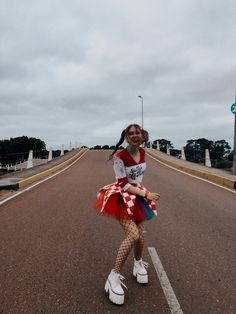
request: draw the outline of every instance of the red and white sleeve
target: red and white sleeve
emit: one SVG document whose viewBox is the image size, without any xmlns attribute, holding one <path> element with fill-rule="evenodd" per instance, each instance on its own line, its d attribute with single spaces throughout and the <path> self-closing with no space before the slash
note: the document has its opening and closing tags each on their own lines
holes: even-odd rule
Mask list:
<svg viewBox="0 0 236 314">
<path fill-rule="evenodd" d="M 126 173 L 125 166 L 123 160 L 117 157 L 115 157 L 114 160 L 114 166 L 113 166 L 117 181 L 121 188 L 125 191 L 130 187 L 130 182 L 129 184 L 128 179 Z"/>
</svg>

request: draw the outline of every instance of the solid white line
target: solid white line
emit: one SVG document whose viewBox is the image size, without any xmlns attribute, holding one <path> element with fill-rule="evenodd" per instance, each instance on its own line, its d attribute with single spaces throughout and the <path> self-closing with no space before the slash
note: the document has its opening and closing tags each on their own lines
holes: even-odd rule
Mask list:
<svg viewBox="0 0 236 314">
<path fill-rule="evenodd" d="M 82 155 L 77 158 L 76 160 L 69 165 L 65 167 L 65 168 L 50 176 L 30 186 L 21 191 L 20 191 L 13 195 L 1 201 L 0 200 L 0 205 L 1 205 L 14 198 L 29 190 L 42 183 L 50 179 L 66 170 L 70 167 L 85 155 L 86 152 L 87 154 L 87 151 L 85 151 Z"/>
<path fill-rule="evenodd" d="M 183 314 L 183 312 L 177 299 L 171 285 L 166 273 L 163 267 L 159 257 L 154 247 L 148 247 L 148 250 L 159 279 L 162 288 L 168 303 L 171 313 L 176 314 Z"/>
<path fill-rule="evenodd" d="M 163 162 L 154 157 L 147 153 L 148 157 L 149 157 L 160 163 L 165 166 L 170 168 L 176 171 L 180 172 L 184 174 L 200 180 L 211 184 L 215 186 L 219 187 L 235 194 L 236 194 L 236 191 L 235 191 L 231 189 L 218 184 L 202 178 L 188 173 L 176 168 L 166 164 Z"/>
</svg>

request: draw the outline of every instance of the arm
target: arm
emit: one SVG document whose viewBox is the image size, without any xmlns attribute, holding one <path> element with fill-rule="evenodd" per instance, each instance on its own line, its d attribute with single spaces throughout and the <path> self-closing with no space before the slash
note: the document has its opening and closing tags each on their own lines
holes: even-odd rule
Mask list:
<svg viewBox="0 0 236 314">
<path fill-rule="evenodd" d="M 143 197 L 152 201 L 157 201 L 160 197 L 161 196 L 157 193 L 153 193 L 148 191 L 141 190 L 138 188 L 131 185 L 127 190 L 127 192 Z"/>
<path fill-rule="evenodd" d="M 114 166 L 113 166 L 116 177 L 117 180 L 120 187 L 125 191 L 127 191 L 131 185 L 128 181 L 123 160 L 118 157 L 115 157 L 114 160 Z"/>
<path fill-rule="evenodd" d="M 135 187 L 131 185 L 130 186 L 127 190 L 127 192 L 131 193 L 132 194 L 139 195 L 137 196 L 145 197 L 146 195 L 146 191 L 144 190 L 139 189 L 138 187 Z"/>
</svg>

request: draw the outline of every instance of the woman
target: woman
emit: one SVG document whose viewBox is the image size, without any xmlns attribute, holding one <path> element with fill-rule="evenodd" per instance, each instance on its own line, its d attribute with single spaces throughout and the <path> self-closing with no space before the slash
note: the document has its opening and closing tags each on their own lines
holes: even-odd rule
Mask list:
<svg viewBox="0 0 236 314">
<path fill-rule="evenodd" d="M 145 150 L 139 146 L 148 140 L 148 132 L 144 130 L 137 124 L 130 124 L 122 133 L 121 138 L 110 157 L 111 159 L 125 139 L 128 143 L 128 147 L 115 155 L 114 160 L 114 169 L 117 181 L 116 183 L 105 186 L 99 191 L 96 206 L 100 213 L 111 216 L 117 219 L 126 234 L 126 237 L 119 247 L 114 267 L 109 275 L 105 285 L 106 292 L 109 293 L 109 299 L 116 304 L 124 304 L 124 291 L 122 286 L 125 286 L 122 281 L 124 278 L 120 273 L 123 266 L 132 248 L 134 248 L 134 262 L 133 273 L 138 283 L 143 284 L 148 283 L 148 277 L 146 268 L 148 264 L 142 261 L 142 255 L 144 243 L 143 234 L 143 222 L 152 218 L 156 215 L 156 202 L 160 197 L 158 193 L 149 192 L 146 188 L 141 185 L 143 174 L 146 168 L 145 157 Z"/>
</svg>

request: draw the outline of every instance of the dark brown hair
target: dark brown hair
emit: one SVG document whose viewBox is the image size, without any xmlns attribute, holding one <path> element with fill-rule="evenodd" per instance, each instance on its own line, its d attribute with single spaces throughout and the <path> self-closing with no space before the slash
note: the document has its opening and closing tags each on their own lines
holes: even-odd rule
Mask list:
<svg viewBox="0 0 236 314">
<path fill-rule="evenodd" d="M 117 151 L 126 138 L 127 138 L 128 134 L 129 131 L 131 127 L 134 127 L 142 133 L 142 139 L 143 137 L 142 143 L 145 143 L 145 147 L 149 139 L 149 133 L 145 130 L 141 128 L 138 124 L 131 124 L 128 126 L 122 131 L 121 136 L 119 141 L 116 145 L 114 150 L 113 151 L 110 155 L 109 158 L 109 160 L 113 158 L 114 155 Z"/>
</svg>

